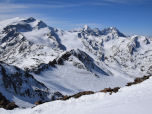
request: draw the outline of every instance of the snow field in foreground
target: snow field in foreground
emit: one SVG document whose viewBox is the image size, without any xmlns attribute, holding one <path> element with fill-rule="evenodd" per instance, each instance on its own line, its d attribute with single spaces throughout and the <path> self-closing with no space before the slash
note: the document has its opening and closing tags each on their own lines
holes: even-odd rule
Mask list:
<svg viewBox="0 0 152 114">
<path fill-rule="evenodd" d="M 51 114 L 49 113 L 56 114 L 103 114 L 151 114 L 152 112 L 151 106 L 152 102 L 152 88 L 151 90 L 152 84 L 152 76 L 151 78 L 139 84 L 133 85 L 128 87 L 124 87 L 120 89 L 118 93 L 114 93 L 111 95 L 103 93 L 95 93 L 97 94 L 83 96 L 78 99 L 73 99 L 73 98 L 66 101 L 59 101 L 49 102 L 38 106 L 32 109 L 28 108 L 29 109 L 18 109 L 10 111 L 5 110 L 0 108 L 1 114 L 39 114 L 37 113 L 46 114 Z"/>
</svg>

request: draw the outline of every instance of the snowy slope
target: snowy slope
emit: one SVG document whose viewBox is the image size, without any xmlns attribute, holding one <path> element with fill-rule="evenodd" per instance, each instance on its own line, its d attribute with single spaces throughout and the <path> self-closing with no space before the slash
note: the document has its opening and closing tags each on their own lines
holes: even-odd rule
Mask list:
<svg viewBox="0 0 152 114">
<path fill-rule="evenodd" d="M 119 72 L 111 68 L 109 72 L 108 67 L 104 64 L 100 65 L 95 62 L 91 57 L 82 51 L 78 49 L 76 49 L 65 53 L 53 61 L 48 64 L 41 64 L 38 68 L 34 69 L 34 73 L 31 74 L 37 79 L 37 80 L 42 82 L 43 83 L 49 88 L 52 90 L 59 91 L 63 94 L 66 95 L 70 95 L 75 94 L 81 91 L 100 91 L 100 90 L 105 88 L 106 87 L 111 87 L 122 86 L 126 85 L 127 82 L 132 81 L 133 81 L 133 78 L 123 72 Z"/>
<path fill-rule="evenodd" d="M 54 114 L 79 114 L 88 114 L 86 113 L 93 114 L 100 114 L 98 113 L 107 114 L 129 114 L 136 114 L 134 113 L 143 114 L 151 114 L 152 112 L 151 108 L 152 98 L 151 94 L 152 94 L 151 88 L 152 84 L 152 78 L 150 78 L 142 83 L 128 87 L 124 87 L 120 89 L 118 93 L 114 93 L 111 95 L 103 93 L 98 93 L 91 95 L 86 95 L 76 99 L 73 98 L 66 101 L 56 101 L 43 104 L 36 107 L 32 109 L 18 109 L 11 111 L 7 111 L 3 109 L 0 109 L 1 113 L 4 114 L 21 114 L 19 113 L 26 114 L 39 114 L 37 113 L 44 114 L 49 114 L 50 112 Z"/>
<path fill-rule="evenodd" d="M 23 107 L 24 106 L 29 107 L 33 106 L 34 103 L 39 100 L 46 101 L 51 100 L 53 96 L 56 97 L 61 97 L 61 93 L 60 95 L 55 92 L 52 91 L 47 88 L 43 83 L 39 82 L 30 74 L 16 67 L 8 65 L 2 62 L 0 62 L 0 92 L 2 92 L 5 97 L 12 102 L 12 101 L 16 102 L 16 104 Z M 26 104 L 21 104 L 21 102 L 25 103 Z"/>
<path fill-rule="evenodd" d="M 62 46 L 59 42 L 59 39 L 55 38 L 57 36 L 54 32 L 54 30 L 59 31 L 56 29 L 50 28 L 43 23 L 43 22 L 39 20 L 35 20 L 34 18 L 30 18 L 26 20 L 20 20 L 19 22 L 17 17 L 16 19 L 14 19 L 6 21 L 7 25 L 2 25 L 2 22 L 0 23 L 3 27 L 0 32 L 0 59 L 6 63 L 14 65 L 19 67 L 23 69 L 31 68 L 37 66 L 42 63 L 47 63 L 50 61 L 51 61 L 57 57 L 57 56 L 63 51 L 59 49 L 63 47 Z M 34 35 L 38 35 L 40 37 L 39 38 L 36 36 Z M 8 22 L 9 22 L 11 23 L 8 24 Z M 16 21 L 16 22 L 13 21 L 17 20 Z M 48 30 L 43 30 L 46 29 Z"/>
<path fill-rule="evenodd" d="M 52 27 L 48 27 L 43 21 L 36 19 L 35 19 L 31 17 L 32 18 L 26 19 L 22 19 L 16 18 L 11 20 L 7 20 L 3 22 L 0 23 L 1 33 L 2 33 L 6 32 L 7 28 L 12 29 L 20 33 L 25 37 L 26 37 L 27 40 L 34 43 L 35 44 L 40 45 L 44 45 L 49 46 L 55 48 L 62 48 L 60 49 L 64 48 L 61 46 L 59 39 L 60 40 L 55 32 L 59 33 L 57 34 L 62 34 L 63 31 Z"/>
</svg>

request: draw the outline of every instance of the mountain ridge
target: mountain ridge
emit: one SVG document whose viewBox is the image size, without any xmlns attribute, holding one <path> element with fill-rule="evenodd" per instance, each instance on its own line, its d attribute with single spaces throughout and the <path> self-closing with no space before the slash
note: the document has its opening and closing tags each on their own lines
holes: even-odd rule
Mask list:
<svg viewBox="0 0 152 114">
<path fill-rule="evenodd" d="M 141 77 L 151 72 L 151 66 L 152 62 L 151 60 L 152 52 L 150 47 L 152 46 L 152 40 L 145 36 L 138 36 L 138 35 L 130 37 L 126 36 L 114 27 L 110 27 L 102 30 L 97 29 L 99 28 L 91 29 L 87 24 L 79 31 L 64 31 L 47 25 L 42 21 L 34 18 L 22 19 L 16 18 L 14 19 L 5 21 L 5 23 L 0 21 L 0 59 L 4 62 L 3 64 L 13 65 L 24 71 L 28 72 L 30 76 L 31 75 L 37 80 L 42 83 L 48 88 L 53 91 L 58 91 L 68 95 L 76 93 L 82 91 L 97 91 L 107 87 L 123 86 L 137 77 Z M 13 73 L 14 79 L 18 79 L 17 74 Z M 10 69 L 15 67 L 11 66 Z"/>
</svg>

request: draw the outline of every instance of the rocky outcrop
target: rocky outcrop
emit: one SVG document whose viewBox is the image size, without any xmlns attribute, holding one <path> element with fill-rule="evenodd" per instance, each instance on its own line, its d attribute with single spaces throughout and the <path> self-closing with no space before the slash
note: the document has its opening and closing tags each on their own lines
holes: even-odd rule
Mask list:
<svg viewBox="0 0 152 114">
<path fill-rule="evenodd" d="M 114 91 L 114 93 L 119 92 L 117 91 L 121 88 L 120 87 L 116 87 L 112 89 L 109 87 L 110 88 L 105 88 L 105 89 L 100 91 L 100 92 L 104 92 L 105 93 L 110 92 L 111 95 Z"/>
<path fill-rule="evenodd" d="M 95 93 L 92 91 L 83 91 L 85 92 L 80 92 L 76 94 L 71 96 L 67 96 L 67 95 L 62 98 L 61 98 L 57 100 L 67 100 L 71 98 L 78 98 L 84 95 L 88 95 L 93 94 Z"/>
<path fill-rule="evenodd" d="M 125 86 L 129 86 L 140 83 L 148 79 L 149 79 L 149 78 L 151 75 L 148 76 L 140 77 L 134 79 L 134 82 L 130 82 L 126 84 L 128 85 Z"/>
<path fill-rule="evenodd" d="M 15 108 L 19 108 L 18 107 L 15 103 L 16 102 L 11 102 L 5 98 L 5 95 L 4 97 L 0 91 L 0 108 L 3 108 L 7 110 L 11 110 Z"/>
<path fill-rule="evenodd" d="M 42 101 L 37 101 L 36 100 L 35 105 L 39 105 L 42 104 Z"/>
</svg>

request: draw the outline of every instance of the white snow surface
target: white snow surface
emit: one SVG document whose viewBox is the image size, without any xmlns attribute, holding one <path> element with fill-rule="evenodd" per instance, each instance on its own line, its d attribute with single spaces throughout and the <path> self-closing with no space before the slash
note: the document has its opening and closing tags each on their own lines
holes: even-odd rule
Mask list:
<svg viewBox="0 0 152 114">
<path fill-rule="evenodd" d="M 1 108 L 0 110 L 1 114 L 51 114 L 49 113 L 56 114 L 151 114 L 152 112 L 151 106 L 152 102 L 152 88 L 151 90 L 152 84 L 152 76 L 151 78 L 139 84 L 134 85 L 127 87 L 122 87 L 119 91 L 118 93 L 114 93 L 111 95 L 108 94 L 110 93 L 98 93 L 91 95 L 86 95 L 81 97 L 77 99 L 72 98 L 66 101 L 57 101 L 45 103 L 36 107 L 32 109 L 31 108 L 25 109 L 17 109 L 9 111 Z"/>
<path fill-rule="evenodd" d="M 61 39 L 61 43 L 66 46 L 66 50 L 68 51 L 72 49 L 78 48 L 82 50 L 84 50 L 84 46 L 81 40 L 80 39 L 79 40 L 77 36 L 78 32 L 73 32 L 73 33 L 65 31 L 63 35 L 59 36 Z"/>
<path fill-rule="evenodd" d="M 37 80 L 43 83 L 51 90 L 58 91 L 62 93 L 64 95 L 72 95 L 77 93 L 81 91 L 81 92 L 86 91 L 99 91 L 107 87 L 107 88 L 110 87 L 124 86 L 128 83 L 127 82 L 133 81 L 133 78 L 130 78 L 127 74 L 123 73 L 119 73 L 118 71 L 111 69 L 111 70 L 114 75 L 115 76 L 106 76 L 102 74 L 99 75 L 99 78 L 98 78 L 91 73 L 86 70 L 82 69 L 79 69 L 73 66 L 72 63 L 66 62 L 65 61 L 64 66 L 57 65 L 57 68 L 47 69 L 40 74 L 38 75 L 37 73 L 37 75 L 33 73 L 32 74 Z"/>
</svg>

